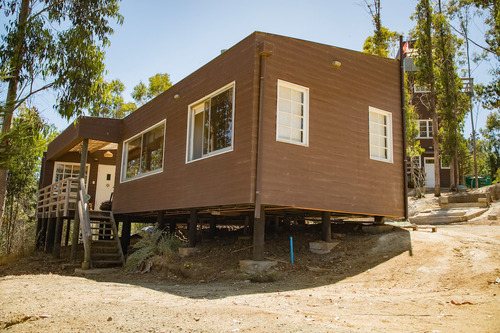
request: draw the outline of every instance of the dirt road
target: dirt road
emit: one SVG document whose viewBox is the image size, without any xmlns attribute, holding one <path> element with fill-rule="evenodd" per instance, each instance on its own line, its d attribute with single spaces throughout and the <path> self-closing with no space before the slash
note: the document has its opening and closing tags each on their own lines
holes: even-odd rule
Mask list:
<svg viewBox="0 0 500 333">
<path fill-rule="evenodd" d="M 244 251 L 226 255 L 224 265 L 227 271 L 212 272 L 214 279 L 194 275 L 186 280 L 169 278 L 165 273 L 147 274 L 125 274 L 120 269 L 93 276 L 75 276 L 58 270 L 58 265 L 45 256 L 39 256 L 0 268 L 0 329 L 15 332 L 167 332 L 175 331 L 200 332 L 455 332 L 500 332 L 500 225 L 480 223 L 480 225 L 456 225 L 439 227 L 438 232 L 398 230 L 378 235 L 355 234 L 346 236 L 332 253 L 327 255 L 310 254 L 298 244 L 295 265 L 280 263 L 276 282 L 252 283 L 237 272 L 237 255 L 248 258 L 249 254 Z M 210 265 L 210 261 L 199 255 L 201 261 L 192 265 Z M 205 258 L 220 255 L 211 251 Z"/>
</svg>

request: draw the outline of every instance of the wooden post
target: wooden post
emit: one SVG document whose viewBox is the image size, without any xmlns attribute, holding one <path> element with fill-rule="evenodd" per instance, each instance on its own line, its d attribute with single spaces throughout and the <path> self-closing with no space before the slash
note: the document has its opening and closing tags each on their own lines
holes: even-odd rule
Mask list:
<svg viewBox="0 0 500 333">
<path fill-rule="evenodd" d="M 75 208 L 74 225 L 72 235 L 72 241 L 70 259 L 71 263 L 75 264 L 76 260 L 78 242 L 80 227 L 80 220 L 78 212 L 78 201 L 84 199 L 79 197 L 77 193 L 77 205 Z M 79 179 L 84 178 L 87 158 L 89 138 L 85 138 L 82 142 L 81 157 L 79 175 Z M 78 182 L 78 193 L 80 192 L 80 182 Z M 68 191 L 70 190 L 68 187 Z"/>
<path fill-rule="evenodd" d="M 274 227 L 274 234 L 277 234 L 279 230 L 279 226 L 280 218 L 279 216 L 275 216 Z"/>
<path fill-rule="evenodd" d="M 210 221 L 209 238 L 212 239 L 216 236 L 217 228 L 217 217 L 214 215 L 212 215 Z"/>
<path fill-rule="evenodd" d="M 47 229 L 45 241 L 45 252 L 47 253 L 51 253 L 54 245 L 55 227 L 55 218 L 51 217 L 49 217 L 47 225 Z"/>
<path fill-rule="evenodd" d="M 71 223 L 71 219 L 69 218 L 67 218 L 66 221 L 66 227 L 65 242 L 65 246 L 68 246 L 69 242 L 70 232 Z"/>
<path fill-rule="evenodd" d="M 189 222 L 188 220 L 189 228 L 189 247 L 194 247 L 196 246 L 197 226 L 197 214 L 196 210 L 192 209 L 190 213 Z"/>
<path fill-rule="evenodd" d="M 128 247 L 130 244 L 131 223 L 131 217 L 129 216 L 125 216 L 122 227 L 121 243 L 122 247 L 123 254 L 126 255 L 127 253 Z"/>
<path fill-rule="evenodd" d="M 40 222 L 40 230 L 37 230 L 36 239 L 36 249 L 43 250 L 43 248 L 45 241 L 45 236 L 47 220 L 46 218 L 39 218 Z"/>
<path fill-rule="evenodd" d="M 259 214 L 254 217 L 254 223 L 253 244 L 253 260 L 260 261 L 264 260 L 265 236 L 265 209 L 264 205 L 260 205 L 260 207 L 256 208 L 256 213 L 259 209 Z"/>
<path fill-rule="evenodd" d="M 176 218 L 171 218 L 169 222 L 169 235 L 171 236 L 175 235 L 176 230 L 176 226 L 177 222 L 175 219 Z"/>
<path fill-rule="evenodd" d="M 322 239 L 326 242 L 330 242 L 331 240 L 331 216 L 330 212 L 325 211 L 323 212 L 322 213 Z"/>
<path fill-rule="evenodd" d="M 166 225 L 165 221 L 164 216 L 165 211 L 163 210 L 157 212 L 157 228 L 160 230 L 165 231 L 166 229 Z"/>
<path fill-rule="evenodd" d="M 52 253 L 53 257 L 57 259 L 60 258 L 61 241 L 62 235 L 63 223 L 63 219 L 62 217 L 58 217 L 56 218 L 55 231 L 55 236 L 53 249 Z"/>
<path fill-rule="evenodd" d="M 38 249 L 40 245 L 41 229 L 42 231 L 43 225 L 43 218 L 37 218 L 36 233 L 35 244 L 35 248 Z"/>
</svg>

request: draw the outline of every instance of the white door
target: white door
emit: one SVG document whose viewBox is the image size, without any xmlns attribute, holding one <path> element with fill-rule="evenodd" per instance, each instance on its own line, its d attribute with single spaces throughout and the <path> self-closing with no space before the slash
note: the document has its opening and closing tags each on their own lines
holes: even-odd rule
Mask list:
<svg viewBox="0 0 500 333">
<path fill-rule="evenodd" d="M 98 210 L 102 202 L 110 199 L 111 194 L 114 190 L 115 176 L 116 166 L 112 165 L 103 165 L 98 165 L 98 170 L 96 190 L 95 206 L 94 209 Z"/>
<path fill-rule="evenodd" d="M 431 158 L 427 157 L 425 158 L 424 159 L 424 168 L 426 179 L 426 186 L 432 189 L 435 185 L 435 171 L 434 158 Z"/>
</svg>

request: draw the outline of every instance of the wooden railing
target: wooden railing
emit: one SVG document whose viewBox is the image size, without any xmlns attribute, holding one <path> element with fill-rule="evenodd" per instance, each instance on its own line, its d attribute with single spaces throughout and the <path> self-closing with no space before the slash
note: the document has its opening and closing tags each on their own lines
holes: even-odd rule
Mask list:
<svg viewBox="0 0 500 333">
<path fill-rule="evenodd" d="M 82 177 L 79 181 L 80 187 L 78 194 L 77 206 L 82 234 L 82 239 L 84 246 L 84 260 L 82 263 L 82 269 L 87 269 L 91 267 L 91 253 L 92 233 L 90 224 L 90 220 L 88 200 L 87 193 L 85 187 L 84 179 Z"/>
<path fill-rule="evenodd" d="M 78 187 L 78 178 L 67 178 L 52 184 L 39 190 L 38 196 L 37 215 L 38 218 L 42 218 L 64 216 L 68 216 L 70 209 L 76 209 L 76 203 Z"/>
</svg>

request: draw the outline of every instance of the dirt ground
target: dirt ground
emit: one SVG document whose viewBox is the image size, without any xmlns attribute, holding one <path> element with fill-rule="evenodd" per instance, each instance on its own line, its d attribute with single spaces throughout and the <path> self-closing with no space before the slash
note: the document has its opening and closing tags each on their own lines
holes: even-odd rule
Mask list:
<svg viewBox="0 0 500 333">
<path fill-rule="evenodd" d="M 61 262 L 41 253 L 0 267 L 0 329 L 13 332 L 174 332 L 401 332 L 500 332 L 500 219 L 488 220 L 488 214 L 500 212 L 500 202 L 496 202 L 488 213 L 467 223 L 442 226 L 434 233 L 429 230 L 413 231 L 397 227 L 391 232 L 372 235 L 340 226 L 336 233 L 339 244 L 330 254 L 320 255 L 308 252 L 308 242 L 319 238 L 318 226 L 302 226 L 274 237 L 270 235 L 266 243 L 267 257 L 279 261 L 277 268 L 260 279 L 268 282 L 256 282 L 238 270 L 238 260 L 251 258 L 251 240 L 240 237 L 241 233 L 227 231 L 216 240 L 201 243 L 197 255 L 170 259 L 179 264 L 177 270 L 164 268 L 157 262 L 148 274 L 126 273 L 121 269 L 108 269 L 92 275 L 80 275 L 61 269 Z M 433 207 L 435 200 L 431 198 L 411 204 L 418 209 Z M 289 236 L 294 237 L 295 264 L 290 263 Z"/>
</svg>

